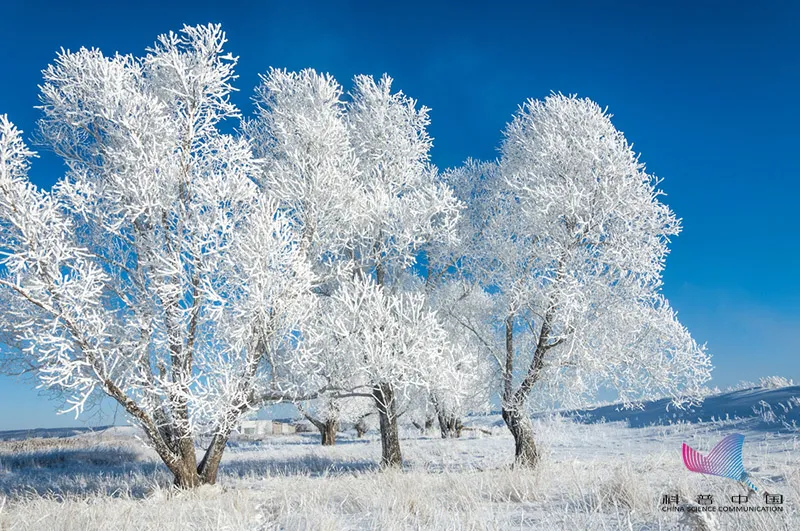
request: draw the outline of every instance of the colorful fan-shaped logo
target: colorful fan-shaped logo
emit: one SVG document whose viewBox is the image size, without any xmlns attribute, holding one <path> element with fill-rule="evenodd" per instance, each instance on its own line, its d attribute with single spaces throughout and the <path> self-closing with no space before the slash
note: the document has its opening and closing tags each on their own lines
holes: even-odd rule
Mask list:
<svg viewBox="0 0 800 531">
<path fill-rule="evenodd" d="M 749 479 L 743 465 L 742 453 L 744 440 L 744 436 L 740 434 L 731 434 L 723 439 L 705 456 L 696 451 L 685 443 L 683 443 L 682 452 L 684 464 L 690 471 L 724 477 L 743 482 L 755 491 L 759 491 Z"/>
</svg>

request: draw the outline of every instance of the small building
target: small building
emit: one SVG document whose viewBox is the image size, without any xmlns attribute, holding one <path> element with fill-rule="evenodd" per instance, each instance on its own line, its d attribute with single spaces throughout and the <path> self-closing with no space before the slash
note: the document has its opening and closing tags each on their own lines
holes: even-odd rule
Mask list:
<svg viewBox="0 0 800 531">
<path fill-rule="evenodd" d="M 257 437 L 272 435 L 282 435 L 295 433 L 296 429 L 294 425 L 284 421 L 278 420 L 241 420 L 238 431 L 241 435 Z"/>
</svg>

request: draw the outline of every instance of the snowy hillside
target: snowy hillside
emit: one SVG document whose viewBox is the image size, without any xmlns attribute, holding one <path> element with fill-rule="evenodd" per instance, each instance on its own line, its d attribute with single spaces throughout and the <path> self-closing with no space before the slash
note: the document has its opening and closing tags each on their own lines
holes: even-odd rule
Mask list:
<svg viewBox="0 0 800 531">
<path fill-rule="evenodd" d="M 666 425 L 681 422 L 695 423 L 721 420 L 746 419 L 748 428 L 770 431 L 784 429 L 797 430 L 800 426 L 800 386 L 789 386 L 775 389 L 768 389 L 756 387 L 728 392 L 709 396 L 699 405 L 682 409 L 671 407 L 668 398 L 644 403 L 642 409 L 624 409 L 618 404 L 574 412 L 572 415 L 579 421 L 586 423 L 625 421 L 631 427 L 637 428 L 654 425 Z"/>
</svg>

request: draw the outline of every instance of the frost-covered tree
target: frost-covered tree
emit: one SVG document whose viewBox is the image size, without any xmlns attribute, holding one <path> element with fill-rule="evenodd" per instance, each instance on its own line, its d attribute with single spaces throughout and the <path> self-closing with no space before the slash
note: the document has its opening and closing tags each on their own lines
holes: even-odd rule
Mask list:
<svg viewBox="0 0 800 531">
<path fill-rule="evenodd" d="M 424 258 L 421 269 L 422 286 L 418 289 L 425 293 L 427 305 L 433 310 L 447 331 L 450 346 L 444 354 L 453 370 L 432 373 L 429 401 L 444 438 L 459 436 L 463 426 L 461 418 L 469 412 L 487 410 L 491 393 L 495 386 L 496 372 L 489 361 L 492 343 L 485 340 L 492 335 L 491 319 L 493 300 L 482 288 L 475 273 L 483 264 L 483 231 L 487 218 L 484 207 L 492 208 L 482 198 L 484 183 L 480 178 L 479 163 L 469 160 L 464 167 L 449 170 L 441 177 L 461 202 L 470 206 L 462 211 L 455 224 L 456 238 L 430 241 L 423 249 Z"/>
<path fill-rule="evenodd" d="M 244 129 L 262 162 L 258 181 L 264 194 L 277 199 L 299 226 L 308 258 L 324 277 L 330 277 L 331 267 L 354 239 L 358 221 L 364 213 L 358 180 L 358 167 L 354 148 L 351 143 L 342 95 L 343 89 L 330 75 L 318 73 L 310 69 L 294 72 L 272 69 L 262 79 L 254 99 L 257 109 L 255 118 L 245 122 Z"/>
<path fill-rule="evenodd" d="M 302 402 L 297 404 L 298 410 L 320 433 L 322 446 L 331 446 L 336 444 L 336 434 L 341 429 L 343 424 L 349 424 L 355 426 L 361 419 L 366 420 L 370 413 L 374 413 L 374 405 L 368 396 L 356 396 L 342 397 L 340 392 L 327 392 L 312 400 Z"/>
<path fill-rule="evenodd" d="M 356 420 L 353 425 L 355 431 L 358 438 L 362 438 L 369 430 L 374 428 L 374 419 L 377 415 L 373 408 L 371 411 L 361 414 Z"/>
<path fill-rule="evenodd" d="M 447 344 L 446 332 L 439 323 L 434 312 L 426 308 L 424 294 L 417 292 L 393 291 L 376 283 L 373 278 L 357 276 L 349 285 L 338 290 L 331 298 L 331 310 L 321 315 L 317 331 L 321 338 L 312 337 L 315 329 L 309 331 L 311 344 L 316 341 L 329 342 L 332 336 L 336 344 L 336 358 L 341 367 L 348 372 L 348 387 L 355 390 L 362 389 L 374 400 L 377 408 L 382 442 L 382 465 L 387 466 L 399 466 L 402 460 L 397 423 L 399 414 L 398 403 L 402 398 L 407 402 L 410 394 L 428 392 L 431 368 L 445 372 L 449 368 L 442 354 Z M 331 369 L 324 366 L 320 373 L 327 378 Z"/>
<path fill-rule="evenodd" d="M 302 246 L 306 259 L 320 278 L 314 289 L 316 311 L 307 325 L 313 326 L 313 316 L 330 309 L 328 299 L 340 284 L 341 262 L 355 235 L 356 225 L 361 209 L 357 208 L 360 190 L 358 185 L 356 159 L 346 122 L 342 87 L 330 76 L 307 69 L 297 73 L 273 69 L 262 77 L 262 82 L 256 90 L 256 117 L 244 123 L 244 131 L 251 140 L 261 161 L 259 183 L 264 196 L 277 199 L 302 235 Z M 299 395 L 317 397 L 310 401 L 298 400 L 298 410 L 321 432 L 323 446 L 335 444 L 335 435 L 341 420 L 351 420 L 346 413 L 353 403 L 363 403 L 354 397 L 338 398 L 348 381 L 342 374 L 335 343 L 316 342 L 320 350 L 311 353 L 310 364 L 294 364 L 288 374 Z M 329 377 L 319 379 L 321 371 Z"/>
<path fill-rule="evenodd" d="M 658 180 L 647 173 L 621 132 L 614 127 L 608 114 L 591 100 L 554 94 L 543 101 L 527 101 L 507 126 L 498 164 L 471 164 L 461 171 L 472 183 L 479 183 L 468 215 L 480 226 L 472 272 L 496 299 L 493 316 L 496 327 L 502 330 L 501 348 L 493 348 L 502 377 L 502 417 L 515 438 L 517 465 L 534 466 L 538 458 L 528 411 L 529 397 L 535 395 L 537 406 L 575 404 L 602 388 L 614 389 L 627 405 L 650 395 L 668 395 L 677 400 L 693 394 L 710 376 L 710 360 L 703 347 L 697 345 L 661 293 L 661 277 L 670 237 L 680 232 L 679 220 L 659 199 Z M 497 340 L 484 332 L 477 334 L 487 345 Z"/>
<path fill-rule="evenodd" d="M 385 77 L 377 82 L 369 76 L 357 76 L 347 102 L 341 102 L 342 89 L 331 77 L 308 70 L 296 73 L 273 70 L 265 77 L 256 97 L 258 108 L 257 118 L 247 124 L 246 131 L 254 140 L 265 163 L 263 186 L 265 193 L 276 196 L 299 222 L 310 262 L 323 280 L 315 289 L 324 324 L 330 313 L 326 299 L 336 296 L 341 300 L 363 295 L 363 285 L 370 277 L 376 285 L 394 291 L 415 261 L 422 246 L 431 241 L 452 239 L 460 204 L 439 178 L 436 169 L 429 162 L 428 110 L 401 93 L 391 91 L 391 78 Z M 394 393 L 392 381 L 360 381 L 353 377 L 375 368 L 363 366 L 379 360 L 341 356 L 340 338 L 328 333 L 324 328 L 317 334 L 309 364 L 295 371 L 297 377 L 307 376 L 303 389 L 347 390 L 372 396 L 380 414 L 385 444 L 383 457 L 386 464 L 399 464 L 400 456 L 396 426 Z M 391 298 L 396 294 L 388 293 L 379 297 Z M 403 354 L 386 352 L 392 358 Z M 356 290 L 348 295 L 341 291 Z M 342 364 L 345 359 L 354 366 Z"/>
<path fill-rule="evenodd" d="M 444 351 L 445 359 L 444 363 L 452 369 L 445 371 L 436 371 L 431 373 L 430 398 L 435 411 L 442 438 L 460 437 L 464 426 L 462 420 L 469 413 L 484 412 L 488 411 L 491 386 L 495 379 L 484 347 L 460 327 L 446 323 L 445 327 L 448 333 L 449 346 Z"/>
<path fill-rule="evenodd" d="M 336 442 L 336 434 L 339 429 L 339 425 L 341 418 L 340 404 L 339 400 L 326 396 L 314 400 L 309 403 L 298 403 L 297 406 L 299 412 L 320 432 L 322 446 L 333 446 Z"/>
<path fill-rule="evenodd" d="M 240 114 L 229 100 L 236 59 L 222 52 L 225 36 L 218 25 L 184 27 L 181 33 L 162 35 L 145 57 L 105 56 L 98 50 L 63 51 L 43 74 L 41 136 L 69 167 L 65 176 L 48 192 L 36 188 L 26 177 L 29 152 L 16 129 L 3 117 L 0 122 L 0 245 L 2 249 L 0 287 L 5 304 L 0 321 L 9 354 L 37 374 L 42 386 L 65 393 L 70 410 L 79 415 L 88 399 L 99 391 L 118 401 L 183 487 L 214 482 L 226 440 L 241 416 L 272 391 L 274 371 L 295 351 L 297 332 L 309 309 L 312 274 L 290 217 L 257 190 L 258 167 L 249 142 L 219 131 L 220 121 Z M 211 435 L 211 442 L 198 464 L 195 443 L 198 436 Z"/>
<path fill-rule="evenodd" d="M 415 263 L 422 248 L 433 241 L 447 242 L 456 239 L 455 227 L 461 205 L 430 163 L 429 157 L 432 141 L 426 129 L 429 123 L 428 108 L 416 108 L 416 101 L 399 92 L 391 93 L 392 79 L 385 75 L 378 83 L 370 76 L 356 76 L 347 109 L 347 122 L 358 162 L 358 178 L 362 191 L 357 236 L 352 245 L 352 261 L 362 274 L 375 280 L 376 286 L 394 289 L 403 279 L 408 268 Z M 372 392 L 378 408 L 382 437 L 384 463 L 395 465 L 401 462 L 397 425 L 394 382 L 388 381 L 375 381 Z M 435 319 L 430 320 L 432 334 L 437 326 Z M 385 352 L 395 359 L 399 353 Z M 392 296 L 388 292 L 381 297 Z"/>
<path fill-rule="evenodd" d="M 489 400 L 497 376 L 489 360 L 489 350 L 474 333 L 469 332 L 468 327 L 487 329 L 487 309 L 491 301 L 490 297 L 477 286 L 463 281 L 451 281 L 438 289 L 428 300 L 447 333 L 448 344 L 443 350 L 444 364 L 449 370 L 430 372 L 430 399 L 443 438 L 459 437 L 463 428 L 462 418 L 469 413 L 482 412 L 489 410 Z"/>
</svg>

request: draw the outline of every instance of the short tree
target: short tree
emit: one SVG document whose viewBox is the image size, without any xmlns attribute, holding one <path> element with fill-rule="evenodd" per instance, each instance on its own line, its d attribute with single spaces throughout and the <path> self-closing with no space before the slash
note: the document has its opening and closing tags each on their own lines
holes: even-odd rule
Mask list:
<svg viewBox="0 0 800 531">
<path fill-rule="evenodd" d="M 301 402 L 297 404 L 298 409 L 305 418 L 320 432 L 322 446 L 332 446 L 336 444 L 336 434 L 341 429 L 343 424 L 351 424 L 355 426 L 360 420 L 365 419 L 370 413 L 374 413 L 374 404 L 365 396 L 357 396 L 341 397 L 341 392 L 332 391 L 312 400 Z"/>
<path fill-rule="evenodd" d="M 398 402 L 402 396 L 407 402 L 409 394 L 429 392 L 429 373 L 432 367 L 444 371 L 449 369 L 442 352 L 447 346 L 446 333 L 439 323 L 434 313 L 426 308 L 424 295 L 416 291 L 406 292 L 393 292 L 384 286 L 379 285 L 371 278 L 358 276 L 348 285 L 333 294 L 331 310 L 320 317 L 318 331 L 323 342 L 335 341 L 338 362 L 348 373 L 348 389 L 367 389 L 377 408 L 382 442 L 382 465 L 387 466 L 399 466 L 402 462 L 398 428 Z M 315 343 L 314 330 L 310 330 L 310 343 Z M 320 373 L 327 375 L 330 368 L 325 366 Z"/>
<path fill-rule="evenodd" d="M 373 429 L 373 421 L 376 414 L 374 408 L 367 412 L 361 414 L 355 421 L 353 426 L 355 431 L 358 438 L 362 438 L 370 429 Z"/>
<path fill-rule="evenodd" d="M 443 350 L 444 365 L 449 370 L 433 371 L 429 374 L 430 398 L 439 426 L 442 438 L 460 437 L 463 427 L 463 417 L 470 413 L 488 411 L 490 398 L 496 378 L 496 373 L 490 363 L 489 356 L 490 351 L 467 327 L 487 331 L 486 315 L 492 300 L 480 287 L 464 281 L 452 281 L 442 285 L 432 294 L 428 293 L 428 304 L 434 309 L 447 333 L 448 344 Z"/>
<path fill-rule="evenodd" d="M 9 344 L 6 353 L 35 372 L 43 386 L 66 393 L 69 409 L 78 415 L 94 392 L 106 393 L 124 408 L 183 488 L 214 482 L 227 438 L 243 413 L 256 406 L 270 389 L 275 368 L 294 351 L 296 332 L 308 309 L 312 277 L 290 220 L 253 184 L 258 170 L 248 142 L 218 131 L 219 121 L 239 116 L 229 99 L 235 59 L 221 51 L 226 38 L 218 26 L 185 27 L 180 34 L 163 34 L 145 57 L 105 56 L 97 49 L 60 53 L 54 66 L 47 67 L 42 93 L 42 136 L 70 168 L 50 193 L 38 189 L 26 179 L 28 152 L 17 129 L 0 117 L 0 246 L 3 250 L 0 290 L 5 301 L 0 326 Z M 211 434 L 211 442 L 198 464 L 194 450 L 197 436 Z"/>
<path fill-rule="evenodd" d="M 482 182 L 474 168 L 479 164 L 469 160 L 464 168 L 449 169 L 441 178 L 467 208 L 461 212 L 454 229 L 457 237 L 444 240 L 431 240 L 423 249 L 422 275 L 423 285 L 420 289 L 425 293 L 428 306 L 433 309 L 447 331 L 450 344 L 445 356 L 453 367 L 452 371 L 432 373 L 430 401 L 443 438 L 458 437 L 463 427 L 462 418 L 468 411 L 485 411 L 497 376 L 489 361 L 492 345 L 483 338 L 491 337 L 491 297 L 482 289 L 473 272 L 474 266 L 481 263 L 480 244 L 486 219 L 480 208 L 484 206 L 481 196 Z"/>
<path fill-rule="evenodd" d="M 517 465 L 534 466 L 538 458 L 528 411 L 528 398 L 535 392 L 539 405 L 576 403 L 605 387 L 614 388 L 627 405 L 645 396 L 668 395 L 677 400 L 695 393 L 710 376 L 710 358 L 681 324 L 659 289 L 669 238 L 680 231 L 679 221 L 667 206 L 659 201 L 658 181 L 647 173 L 625 138 L 612 124 L 609 115 L 591 100 L 554 94 L 543 101 L 527 101 L 507 127 L 498 164 L 470 164 L 463 176 L 482 186 L 471 205 L 481 222 L 472 273 L 497 299 L 494 322 L 503 331 L 497 360 L 502 376 L 502 417 L 515 438 Z"/>
</svg>

